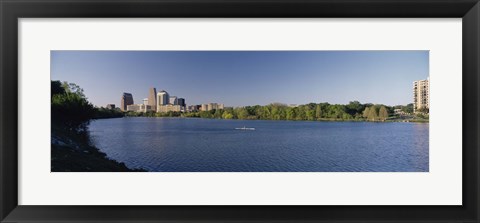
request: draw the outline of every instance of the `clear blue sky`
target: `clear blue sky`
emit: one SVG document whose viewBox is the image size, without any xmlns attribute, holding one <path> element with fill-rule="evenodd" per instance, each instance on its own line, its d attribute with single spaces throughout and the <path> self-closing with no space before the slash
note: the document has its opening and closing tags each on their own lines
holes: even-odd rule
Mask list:
<svg viewBox="0 0 480 223">
<path fill-rule="evenodd" d="M 365 103 L 377 103 L 392 105 L 412 103 L 412 81 L 426 79 L 429 75 L 429 51 L 423 51 L 51 51 L 51 79 L 76 83 L 83 88 L 88 99 L 96 106 L 104 106 L 110 102 L 120 106 L 120 99 L 123 92 L 133 93 L 134 103 L 142 103 L 142 99 L 148 97 L 149 87 L 156 87 L 157 91 L 166 90 L 171 96 L 184 97 L 188 105 L 214 102 L 223 103 L 227 106 L 263 105 L 275 102 L 290 104 L 304 104 L 312 102 L 347 103 L 355 100 Z"/>
</svg>

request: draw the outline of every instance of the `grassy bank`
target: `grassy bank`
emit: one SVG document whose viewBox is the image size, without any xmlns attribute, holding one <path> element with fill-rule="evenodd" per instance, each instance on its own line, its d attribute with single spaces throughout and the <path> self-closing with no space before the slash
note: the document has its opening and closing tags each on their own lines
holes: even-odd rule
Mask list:
<svg viewBox="0 0 480 223">
<path fill-rule="evenodd" d="M 101 152 L 98 148 L 92 146 L 89 139 L 88 132 L 84 131 L 79 132 L 65 129 L 56 125 L 52 125 L 51 146 L 51 172 L 120 172 L 143 171 L 138 169 L 130 169 L 124 164 L 108 158 L 105 153 Z"/>
</svg>

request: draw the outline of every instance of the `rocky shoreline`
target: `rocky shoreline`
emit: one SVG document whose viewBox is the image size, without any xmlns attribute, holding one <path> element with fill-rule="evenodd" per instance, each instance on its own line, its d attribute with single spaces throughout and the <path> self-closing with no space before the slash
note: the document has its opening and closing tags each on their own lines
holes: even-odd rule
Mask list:
<svg viewBox="0 0 480 223">
<path fill-rule="evenodd" d="M 78 133 L 52 128 L 51 143 L 51 172 L 142 172 L 145 170 L 137 169 L 130 169 L 125 164 L 108 158 L 105 153 L 102 152 L 97 148 L 89 144 L 88 133 Z"/>
</svg>

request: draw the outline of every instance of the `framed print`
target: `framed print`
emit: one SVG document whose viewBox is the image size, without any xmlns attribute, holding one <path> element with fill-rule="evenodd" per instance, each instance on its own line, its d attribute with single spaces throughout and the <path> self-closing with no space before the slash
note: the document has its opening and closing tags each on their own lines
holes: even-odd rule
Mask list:
<svg viewBox="0 0 480 223">
<path fill-rule="evenodd" d="M 139 222 L 192 221 L 293 221 L 478 222 L 479 199 L 478 106 L 479 6 L 477 1 L 321 1 L 162 1 L 2 1 L 1 102 L 1 193 L 0 214 L 2 222 L 99 221 Z"/>
</svg>

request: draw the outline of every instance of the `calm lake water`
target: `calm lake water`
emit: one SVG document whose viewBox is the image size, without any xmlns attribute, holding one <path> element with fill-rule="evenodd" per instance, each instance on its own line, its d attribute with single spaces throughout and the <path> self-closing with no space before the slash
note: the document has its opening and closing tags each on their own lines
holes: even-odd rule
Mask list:
<svg viewBox="0 0 480 223">
<path fill-rule="evenodd" d="M 89 128 L 93 143 L 111 158 L 124 163 L 131 168 L 142 168 L 149 171 L 164 172 L 313 172 L 429 172 L 429 125 L 424 123 L 390 123 L 344 122 L 271 121 L 249 120 L 227 120 L 184 118 L 137 118 L 104 119 L 93 121 Z M 236 127 L 254 127 L 256 131 L 235 130 Z"/>
</svg>

